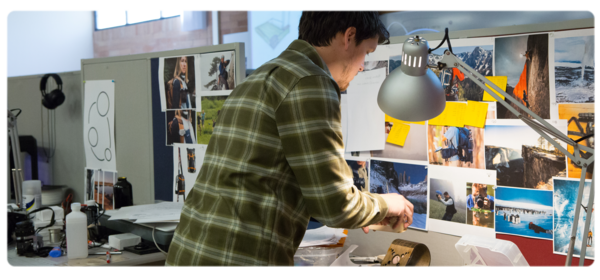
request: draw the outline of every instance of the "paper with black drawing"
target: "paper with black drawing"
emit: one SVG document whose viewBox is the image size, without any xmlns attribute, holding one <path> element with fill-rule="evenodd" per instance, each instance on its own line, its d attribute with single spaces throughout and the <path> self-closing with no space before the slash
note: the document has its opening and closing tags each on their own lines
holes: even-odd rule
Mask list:
<svg viewBox="0 0 600 280">
<path fill-rule="evenodd" d="M 99 80 L 95 81 L 84 81 L 84 109 L 83 113 L 84 123 L 84 144 L 86 159 L 86 166 L 90 169 L 101 169 L 107 171 L 116 171 L 116 159 L 114 129 L 114 98 L 115 88 L 113 80 Z"/>
</svg>

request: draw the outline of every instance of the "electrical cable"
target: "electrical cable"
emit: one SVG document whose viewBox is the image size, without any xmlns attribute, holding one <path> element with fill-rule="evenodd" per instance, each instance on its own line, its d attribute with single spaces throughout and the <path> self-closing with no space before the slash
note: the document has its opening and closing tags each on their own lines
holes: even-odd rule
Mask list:
<svg viewBox="0 0 600 280">
<path fill-rule="evenodd" d="M 13 111 L 18 110 L 19 112 L 15 115 L 13 116 L 16 118 L 21 114 L 22 110 L 20 108 L 17 108 L 9 110 L 12 112 Z"/>
<path fill-rule="evenodd" d="M 159 249 L 162 253 L 167 254 L 167 252 L 163 251 L 158 245 L 155 239 L 154 233 L 155 231 L 155 227 L 153 227 L 152 236 L 155 246 Z"/>
<path fill-rule="evenodd" d="M 445 33 L 444 37 L 442 41 L 436 48 L 432 49 L 430 48 L 428 52 L 431 53 L 439 48 L 447 41 L 448 43 L 448 48 L 450 52 L 451 53 L 453 54 L 452 48 L 451 46 L 449 37 L 448 32 L 448 28 L 445 28 Z"/>
<path fill-rule="evenodd" d="M 578 143 L 584 140 L 594 136 L 594 134 L 590 134 L 586 135 L 582 137 L 577 140 L 574 141 L 577 143 Z"/>
</svg>

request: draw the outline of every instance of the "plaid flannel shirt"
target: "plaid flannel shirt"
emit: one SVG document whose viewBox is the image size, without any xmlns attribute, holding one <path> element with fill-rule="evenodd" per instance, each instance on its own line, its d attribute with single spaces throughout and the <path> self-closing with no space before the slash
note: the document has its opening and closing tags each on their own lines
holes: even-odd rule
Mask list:
<svg viewBox="0 0 600 280">
<path fill-rule="evenodd" d="M 225 103 L 206 151 L 204 161 L 194 186 L 185 202 L 179 223 L 170 246 L 166 265 L 293 265 L 293 257 L 303 237 L 311 216 L 330 227 L 354 229 L 381 221 L 387 213 L 387 205 L 380 195 L 360 192 L 354 185 L 352 173 L 344 158 L 340 104 L 340 92 L 327 67 L 314 48 L 304 40 L 295 40 L 281 55 L 260 67 L 233 91 Z"/>
</svg>

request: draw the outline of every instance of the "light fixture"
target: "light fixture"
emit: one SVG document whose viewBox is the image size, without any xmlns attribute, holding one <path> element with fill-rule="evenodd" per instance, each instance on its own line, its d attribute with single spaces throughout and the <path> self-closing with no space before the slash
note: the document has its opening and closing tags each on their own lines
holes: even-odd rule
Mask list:
<svg viewBox="0 0 600 280">
<path fill-rule="evenodd" d="M 592 181 L 587 205 L 594 205 L 594 182 L 595 174 L 593 173 L 594 149 L 578 143 L 593 136 L 593 134 L 586 135 L 577 140 L 573 140 L 540 117 L 512 96 L 504 91 L 453 54 L 448 34 L 448 30 L 446 27 L 444 40 L 434 49 L 428 49 L 426 40 L 417 36 L 406 40 L 403 47 L 402 65 L 387 77 L 380 89 L 378 97 L 378 103 L 383 112 L 394 118 L 409 121 L 421 121 L 433 118 L 441 113 L 445 107 L 445 97 L 441 89 L 441 81 L 427 68 L 434 67 L 441 71 L 446 69 L 455 68 L 459 70 L 511 112 L 574 162 L 582 167 L 576 205 L 582 205 L 582 198 L 587 170 L 592 169 Z M 435 65 L 430 66 L 426 63 L 415 67 L 415 57 L 426 56 L 447 41 L 449 49 L 444 52 L 444 57 Z M 576 207 L 567 257 L 566 265 L 570 266 L 572 260 L 581 207 Z M 590 224 L 593 207 L 587 207 L 583 234 L 589 231 Z M 586 246 L 586 238 L 583 237 L 581 249 L 579 266 L 583 266 L 585 258 Z M 561 140 L 574 149 L 570 152 L 556 141 Z M 520 111 L 511 106 L 507 101 L 518 107 Z"/>
<path fill-rule="evenodd" d="M 415 36 L 407 39 L 404 43 L 400 67 L 392 72 L 385 80 L 380 88 L 377 101 L 380 108 L 388 115 L 394 118 L 407 121 L 421 121 L 428 120 L 437 116 L 442 113 L 445 108 L 445 96 L 441 85 L 438 78 L 428 66 L 428 61 L 429 47 L 427 41 L 419 36 Z"/>
</svg>

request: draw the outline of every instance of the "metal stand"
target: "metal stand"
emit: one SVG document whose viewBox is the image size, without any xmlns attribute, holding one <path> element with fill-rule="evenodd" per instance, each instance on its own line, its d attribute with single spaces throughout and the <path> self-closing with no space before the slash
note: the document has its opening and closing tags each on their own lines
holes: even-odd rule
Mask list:
<svg viewBox="0 0 600 280">
<path fill-rule="evenodd" d="M 22 182 L 24 181 L 23 174 L 20 152 L 21 151 L 18 133 L 17 124 L 17 117 L 8 109 L 8 133 L 9 137 L 10 145 L 12 149 L 13 159 L 15 167 L 12 171 L 12 178 L 14 189 L 16 203 L 19 208 L 23 207 L 22 206 Z"/>
<path fill-rule="evenodd" d="M 488 93 L 525 123 L 533 129 L 550 143 L 573 161 L 582 167 L 582 172 L 578 192 L 576 208 L 573 224 L 572 232 L 566 262 L 566 266 L 570 266 L 572 260 L 574 245 L 576 238 L 578 222 L 584 187 L 587 168 L 594 162 L 594 149 L 580 144 L 573 140 L 527 108 L 517 100 L 508 94 L 475 70 L 459 59 L 447 49 L 444 54 L 444 58 L 439 62 L 440 70 L 452 68 L 457 68 Z M 588 203 L 584 235 L 588 232 L 593 209 L 594 195 L 594 179 L 592 179 Z M 587 245 L 585 243 L 586 238 L 583 239 L 579 265 L 583 267 Z M 571 153 L 548 135 L 551 135 L 573 147 L 574 151 Z M 530 116 L 524 116 L 498 95 L 500 94 L 522 110 Z M 591 156 L 587 159 L 581 157 L 580 150 L 584 151 Z M 490 89 L 488 86 L 494 89 L 498 94 Z"/>
</svg>

